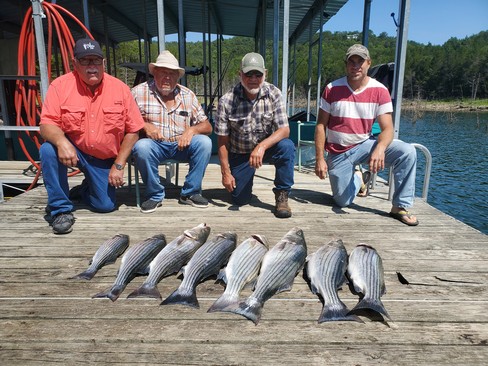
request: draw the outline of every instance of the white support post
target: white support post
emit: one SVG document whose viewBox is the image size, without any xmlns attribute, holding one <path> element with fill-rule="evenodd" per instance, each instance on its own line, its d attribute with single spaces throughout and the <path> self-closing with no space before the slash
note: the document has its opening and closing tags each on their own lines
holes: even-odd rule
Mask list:
<svg viewBox="0 0 488 366">
<path fill-rule="evenodd" d="M 44 39 L 44 35 L 42 22 L 42 18 L 46 17 L 43 11 L 41 3 L 44 0 L 31 0 L 32 4 L 34 25 L 36 42 L 38 57 L 39 61 L 40 79 L 40 83 L 41 99 L 44 100 L 48 88 L 49 82 L 48 74 L 47 69 L 47 61 L 45 44 Z"/>
</svg>

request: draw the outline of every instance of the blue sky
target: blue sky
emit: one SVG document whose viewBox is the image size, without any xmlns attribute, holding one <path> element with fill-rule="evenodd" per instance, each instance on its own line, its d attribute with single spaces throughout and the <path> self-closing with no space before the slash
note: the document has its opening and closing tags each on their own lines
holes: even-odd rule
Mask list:
<svg viewBox="0 0 488 366">
<path fill-rule="evenodd" d="M 460 39 L 488 30 L 488 0 L 410 0 L 410 17 L 408 33 L 408 39 L 424 44 L 431 43 L 435 45 L 441 45 L 453 36 Z M 330 31 L 361 31 L 364 5 L 364 0 L 349 0 L 334 17 L 326 23 L 324 29 Z M 396 27 L 390 14 L 394 12 L 398 20 L 399 0 L 372 0 L 371 6 L 370 29 L 377 35 L 384 31 L 391 36 L 396 36 Z"/>
<path fill-rule="evenodd" d="M 452 37 L 461 39 L 488 29 L 488 0 L 410 0 L 410 19 L 407 39 L 425 44 L 429 43 L 440 46 Z M 396 27 L 390 14 L 395 13 L 398 20 L 399 0 L 371 0 L 370 28 L 376 36 L 385 31 L 390 36 L 396 36 Z M 336 15 L 325 24 L 324 29 L 330 31 L 361 31 L 364 5 L 364 0 L 349 0 Z M 201 41 L 201 34 L 188 33 L 186 39 L 190 42 Z M 167 35 L 166 42 L 177 41 L 177 35 Z"/>
</svg>

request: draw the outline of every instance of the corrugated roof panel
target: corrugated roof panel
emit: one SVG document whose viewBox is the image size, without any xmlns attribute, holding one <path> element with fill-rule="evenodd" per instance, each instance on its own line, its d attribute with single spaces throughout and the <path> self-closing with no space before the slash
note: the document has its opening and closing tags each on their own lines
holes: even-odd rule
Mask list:
<svg viewBox="0 0 488 366">
<path fill-rule="evenodd" d="M 211 0 L 204 2 L 200 0 L 184 0 L 183 4 L 184 28 L 186 32 L 208 32 L 208 14 L 201 4 L 206 4 L 210 11 L 210 28 L 212 33 L 221 33 L 225 35 L 235 36 L 256 37 L 257 25 L 262 13 L 261 6 L 262 1 L 266 1 L 266 39 L 273 39 L 273 0 L 221 0 Z M 157 0 L 136 1 L 132 0 L 88 0 L 89 8 L 90 28 L 96 38 L 101 40 L 108 36 L 110 42 L 116 43 L 143 38 L 145 31 L 151 38 L 158 35 Z M 296 1 L 290 0 L 290 16 L 289 27 L 290 35 L 294 34 L 297 29 L 302 31 L 296 38 L 300 43 L 308 40 L 308 30 L 304 31 L 304 22 L 311 25 L 315 33 L 321 25 L 318 17 L 308 19 L 307 15 L 312 8 L 312 13 L 318 14 L 317 10 L 322 2 L 325 6 L 324 10 L 330 17 L 323 20 L 323 24 L 349 0 L 302 0 Z M 0 30 L 5 38 L 17 37 L 23 17 L 22 16 L 31 5 L 31 0 L 0 0 Z M 164 5 L 166 34 L 173 34 L 178 32 L 178 0 L 165 0 Z M 84 21 L 82 4 L 81 0 L 57 0 L 57 4 L 74 14 L 79 20 Z M 279 21 L 281 32 L 283 19 L 283 11 L 281 8 Z"/>
</svg>

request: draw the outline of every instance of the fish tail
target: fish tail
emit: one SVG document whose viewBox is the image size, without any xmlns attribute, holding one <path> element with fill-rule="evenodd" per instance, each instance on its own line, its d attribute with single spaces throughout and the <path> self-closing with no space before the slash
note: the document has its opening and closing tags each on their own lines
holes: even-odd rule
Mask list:
<svg viewBox="0 0 488 366">
<path fill-rule="evenodd" d="M 238 297 L 232 296 L 233 295 L 228 295 L 224 293 L 224 294 L 217 299 L 208 310 L 208 313 L 221 311 L 226 312 L 228 312 L 238 307 L 239 306 Z"/>
<path fill-rule="evenodd" d="M 259 302 L 254 302 L 251 304 L 246 301 L 238 304 L 239 306 L 233 309 L 229 309 L 230 312 L 242 315 L 243 316 L 252 321 L 256 326 L 261 318 L 262 312 L 263 304 Z"/>
<path fill-rule="evenodd" d="M 391 318 L 388 313 L 380 299 L 363 298 L 349 313 L 350 315 L 353 314 L 358 314 L 365 310 L 371 310 L 384 316 L 390 320 L 391 320 Z"/>
<path fill-rule="evenodd" d="M 190 291 L 185 291 L 177 289 L 169 296 L 163 301 L 162 301 L 160 305 L 172 305 L 177 304 L 184 305 L 196 308 L 199 308 L 199 303 L 194 290 Z"/>
<path fill-rule="evenodd" d="M 87 270 L 78 274 L 74 276 L 69 278 L 70 279 L 81 279 L 90 280 L 94 277 L 97 272 L 97 270 L 93 270 L 87 269 Z"/>
<path fill-rule="evenodd" d="M 116 301 L 122 292 L 125 288 L 125 286 L 113 286 L 113 287 L 107 290 L 94 295 L 92 298 L 102 298 L 106 297 L 110 299 L 112 302 Z"/>
<path fill-rule="evenodd" d="M 319 324 L 324 322 L 333 321 L 351 321 L 364 322 L 356 315 L 350 313 L 348 308 L 341 302 L 340 304 L 324 305 L 318 321 Z"/>
<path fill-rule="evenodd" d="M 148 285 L 143 285 L 138 288 L 130 293 L 127 297 L 127 298 L 146 297 L 154 298 L 162 300 L 162 297 L 159 291 L 156 286 Z"/>
</svg>

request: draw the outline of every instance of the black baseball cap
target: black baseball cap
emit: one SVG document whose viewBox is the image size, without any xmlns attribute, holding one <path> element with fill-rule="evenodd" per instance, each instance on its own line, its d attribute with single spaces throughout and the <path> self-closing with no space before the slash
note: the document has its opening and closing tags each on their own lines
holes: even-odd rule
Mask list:
<svg viewBox="0 0 488 366">
<path fill-rule="evenodd" d="M 74 57 L 78 59 L 87 56 L 96 56 L 104 58 L 101 48 L 98 42 L 89 38 L 83 38 L 76 41 L 74 48 Z"/>
</svg>

